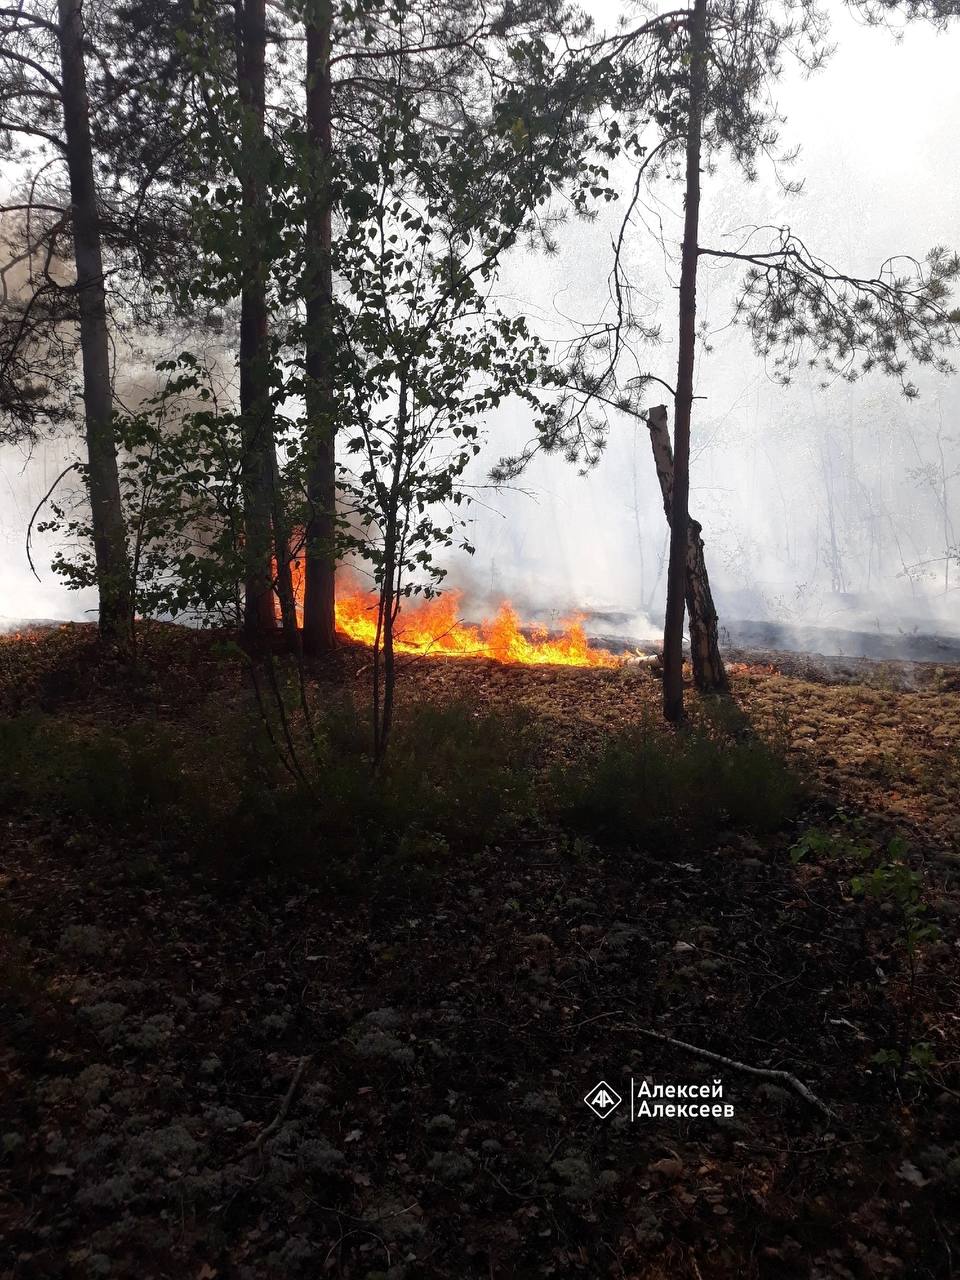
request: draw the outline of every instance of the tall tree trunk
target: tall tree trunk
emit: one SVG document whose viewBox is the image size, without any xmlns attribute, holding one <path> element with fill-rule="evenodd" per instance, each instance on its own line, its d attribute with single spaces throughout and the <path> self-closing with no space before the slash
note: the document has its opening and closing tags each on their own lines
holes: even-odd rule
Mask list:
<svg viewBox="0 0 960 1280">
<path fill-rule="evenodd" d="M 241 295 L 239 349 L 245 577 L 244 586 L 244 632 L 256 644 L 275 630 L 273 579 L 272 517 L 275 458 L 268 380 L 269 340 L 265 265 L 260 251 L 259 216 L 262 207 L 261 172 L 264 150 L 266 29 L 264 0 L 236 0 L 239 96 L 243 107 L 243 158 L 242 189 L 245 277 Z"/>
<path fill-rule="evenodd" d="M 688 516 L 685 601 L 689 620 L 693 673 L 696 687 L 703 692 L 726 693 L 729 687 L 718 639 L 718 618 L 714 604 L 706 567 L 701 524 Z M 672 523 L 672 498 L 674 478 L 674 464 L 667 423 L 667 410 L 663 405 L 650 410 L 647 421 L 654 458 L 668 523 Z"/>
<path fill-rule="evenodd" d="M 306 480 L 308 513 L 305 535 L 305 574 L 303 620 L 303 644 L 308 653 L 326 652 L 335 647 L 336 488 L 335 433 L 332 366 L 334 353 L 332 265 L 332 122 L 331 51 L 333 0 L 311 0 L 306 27 L 307 56 L 306 111 L 309 152 L 308 185 L 305 359 L 308 471 Z"/>
<path fill-rule="evenodd" d="M 83 377 L 89 492 L 99 600 L 99 627 L 101 638 L 124 646 L 130 636 L 133 622 L 132 585 L 118 474 L 101 242 L 96 194 L 83 47 L 82 0 L 59 0 L 59 39 L 64 127 L 70 190 Z"/>
<path fill-rule="evenodd" d="M 666 720 L 678 723 L 683 717 L 682 645 L 687 572 L 690 430 L 693 394 L 696 328 L 696 298 L 700 196 L 700 168 L 702 125 L 707 78 L 706 56 L 706 0 L 695 0 L 690 19 L 690 80 L 686 145 L 685 216 L 679 291 L 679 347 L 674 426 L 674 476 L 663 656 L 664 673 L 663 708 Z"/>
</svg>

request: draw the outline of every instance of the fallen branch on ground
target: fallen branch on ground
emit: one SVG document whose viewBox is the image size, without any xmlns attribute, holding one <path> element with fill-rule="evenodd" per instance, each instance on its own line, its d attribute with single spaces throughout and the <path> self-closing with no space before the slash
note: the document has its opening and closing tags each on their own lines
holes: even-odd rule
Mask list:
<svg viewBox="0 0 960 1280">
<path fill-rule="evenodd" d="M 242 1154 L 246 1156 L 260 1150 L 268 1139 L 277 1132 L 288 1114 L 305 1071 L 311 1060 L 311 1056 L 307 1055 L 300 1058 L 290 1085 L 277 1114 L 271 1123 L 263 1129 L 254 1141 L 249 1144 Z"/>
<path fill-rule="evenodd" d="M 640 1034 L 685 1050 L 697 1056 L 752 1076 L 785 1083 L 802 1099 L 825 1115 L 832 1123 L 839 1123 L 838 1116 L 796 1077 L 787 1071 L 754 1067 L 716 1052 L 710 1051 L 652 1030 L 622 1023 L 617 1030 Z"/>
</svg>

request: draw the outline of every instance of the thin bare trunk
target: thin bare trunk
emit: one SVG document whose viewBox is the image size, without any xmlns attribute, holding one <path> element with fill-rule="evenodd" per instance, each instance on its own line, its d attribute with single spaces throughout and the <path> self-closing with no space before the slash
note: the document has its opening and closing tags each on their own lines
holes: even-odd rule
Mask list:
<svg viewBox="0 0 960 1280">
<path fill-rule="evenodd" d="M 274 547 L 276 570 L 277 592 L 279 598 L 282 626 L 287 646 L 293 652 L 300 652 L 300 634 L 297 621 L 296 602 L 292 574 L 292 535 L 285 508 L 275 444 L 271 451 Z"/>
<path fill-rule="evenodd" d="M 388 554 L 384 570 L 384 581 L 381 588 L 380 611 L 378 634 L 378 650 L 375 654 L 375 662 L 378 666 L 382 654 L 383 668 L 382 684 L 378 682 L 374 711 L 375 717 L 375 764 L 379 767 L 386 756 L 392 728 L 395 692 L 395 676 L 394 627 L 397 603 L 394 588 L 396 569 L 393 557 Z"/>
<path fill-rule="evenodd" d="M 133 623 L 132 583 L 120 491 L 113 414 L 104 278 L 83 49 L 82 0 L 59 0 L 62 100 L 71 203 L 83 377 L 89 492 L 99 600 L 99 630 L 103 639 L 126 646 Z"/>
<path fill-rule="evenodd" d="M 718 620 L 706 567 L 703 541 L 701 535 L 702 525 L 688 516 L 688 531 L 685 598 L 690 630 L 692 667 L 696 687 L 703 692 L 727 692 L 729 687 L 718 640 Z M 655 463 L 668 522 L 672 524 L 672 497 L 674 477 L 674 464 L 667 423 L 667 410 L 663 405 L 651 410 L 647 421 Z"/>
<path fill-rule="evenodd" d="M 303 644 L 308 654 L 329 651 L 336 646 L 335 616 L 336 506 L 335 433 L 332 368 L 334 352 L 332 266 L 332 99 L 330 59 L 333 10 L 332 0 L 313 0 L 307 24 L 307 131 L 311 154 L 307 224 L 306 332 L 305 351 L 308 473 L 307 478 L 308 517 L 305 534 L 305 583 L 303 617 Z"/>
<path fill-rule="evenodd" d="M 275 458 L 268 383 L 269 343 L 266 273 L 259 246 L 258 216 L 262 203 L 260 172 L 263 152 L 265 108 L 265 55 L 266 45 L 265 0 L 236 0 L 240 100 L 243 106 L 243 168 L 242 181 L 246 271 L 241 296 L 239 348 L 241 425 L 243 452 L 243 472 L 245 575 L 244 630 L 249 640 L 260 642 L 276 630 L 272 566 L 272 517 Z"/>
<path fill-rule="evenodd" d="M 687 573 L 690 434 L 693 395 L 696 329 L 696 299 L 700 197 L 700 167 L 702 122 L 706 92 L 706 0 L 695 0 L 690 21 L 690 75 L 686 149 L 685 216 L 679 291 L 679 348 L 675 403 L 674 440 L 674 479 L 671 509 L 670 557 L 668 566 L 663 658 L 664 672 L 663 709 L 667 721 L 678 722 L 683 718 L 683 628 Z"/>
<path fill-rule="evenodd" d="M 395 456 L 384 516 L 384 564 L 378 616 L 378 648 L 382 643 L 383 663 L 382 704 L 379 700 L 379 687 L 375 682 L 375 761 L 379 765 L 385 756 L 389 742 L 393 719 L 396 674 L 394 646 L 394 626 L 400 603 L 399 588 L 402 571 L 403 549 L 400 521 L 403 472 L 406 455 L 409 407 L 406 374 L 399 382 Z M 379 653 L 375 653 L 375 664 L 379 664 Z"/>
<path fill-rule="evenodd" d="M 374 644 L 372 701 L 374 741 L 374 763 L 377 768 L 381 767 L 386 755 L 392 726 L 395 683 L 394 626 L 397 612 L 397 602 L 395 590 L 396 563 L 393 551 L 396 544 L 396 520 L 388 516 L 384 540 L 385 555 L 382 581 L 380 586 L 377 619 L 377 627 Z"/>
</svg>

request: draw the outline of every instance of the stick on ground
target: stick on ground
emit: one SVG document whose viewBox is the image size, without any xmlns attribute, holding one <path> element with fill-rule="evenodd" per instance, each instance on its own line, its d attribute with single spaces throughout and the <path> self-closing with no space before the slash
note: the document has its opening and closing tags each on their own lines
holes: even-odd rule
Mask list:
<svg viewBox="0 0 960 1280">
<path fill-rule="evenodd" d="M 257 1137 L 245 1150 L 243 1154 L 248 1155 L 260 1150 L 268 1139 L 277 1132 L 288 1114 L 305 1071 L 311 1060 L 309 1055 L 300 1058 L 289 1087 L 278 1112 L 271 1123 L 263 1129 Z"/>
<path fill-rule="evenodd" d="M 802 1099 L 825 1115 L 831 1122 L 838 1123 L 838 1117 L 805 1085 L 796 1077 L 787 1071 L 754 1067 L 716 1052 L 710 1051 L 652 1030 L 633 1025 L 623 1024 L 616 1029 L 646 1036 L 667 1044 L 675 1046 L 702 1058 L 720 1064 L 749 1075 L 786 1084 Z"/>
</svg>

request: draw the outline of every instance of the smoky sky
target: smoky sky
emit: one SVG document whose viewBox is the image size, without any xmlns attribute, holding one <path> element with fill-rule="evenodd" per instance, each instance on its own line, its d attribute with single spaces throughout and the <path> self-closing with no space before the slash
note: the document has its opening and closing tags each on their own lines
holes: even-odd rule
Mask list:
<svg viewBox="0 0 960 1280">
<path fill-rule="evenodd" d="M 908 403 L 894 383 L 877 373 L 851 385 L 799 369 L 789 389 L 777 385 L 741 330 L 729 326 L 737 269 L 702 261 L 698 300 L 712 350 L 699 352 L 693 435 L 691 511 L 701 521 L 721 607 L 739 616 L 828 623 L 859 621 L 892 629 L 927 618 L 947 627 L 956 612 L 960 565 L 944 579 L 944 555 L 960 536 L 960 450 L 960 391 L 957 380 L 919 370 L 920 399 Z M 723 158 L 704 176 L 701 243 L 733 248 L 751 224 L 788 224 L 819 255 L 851 273 L 871 275 L 891 253 L 924 254 L 932 245 L 960 243 L 960 93 L 960 31 L 871 29 L 834 5 L 835 52 L 824 70 L 810 77 L 790 64 L 773 94 L 782 115 L 781 150 L 800 152 L 789 166 L 761 165 L 756 182 L 749 183 Z M 530 609 L 579 607 L 634 612 L 633 630 L 656 625 L 663 600 L 657 568 L 664 549 L 664 519 L 645 432 L 613 415 L 606 455 L 586 479 L 559 457 L 535 462 L 521 484 L 534 495 L 484 496 L 474 526 L 477 553 L 471 580 L 485 593 L 514 595 Z M 602 306 L 620 206 L 614 205 L 592 226 L 572 221 L 560 232 L 558 256 L 514 258 L 504 276 L 504 292 L 524 302 L 549 330 L 561 331 L 564 316 L 588 316 Z M 645 196 L 628 238 L 628 273 L 644 299 L 643 316 L 663 323 L 663 342 L 645 351 L 648 370 L 672 382 L 676 356 L 673 342 L 682 204 L 680 187 L 661 181 Z M 494 443 L 509 453 L 523 434 L 523 424 L 504 412 L 493 428 Z M 803 180 L 800 194 L 783 194 L 784 179 Z"/>
</svg>

